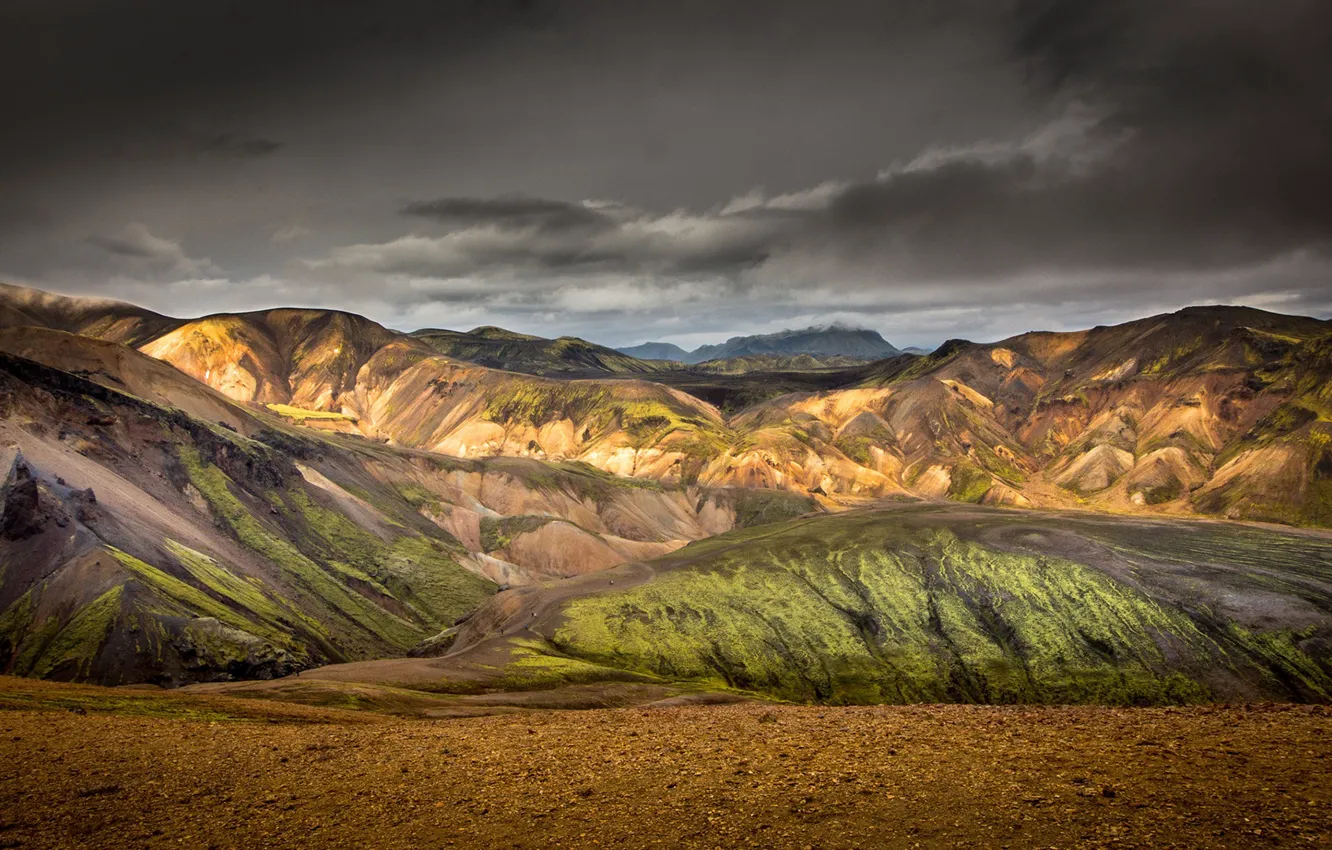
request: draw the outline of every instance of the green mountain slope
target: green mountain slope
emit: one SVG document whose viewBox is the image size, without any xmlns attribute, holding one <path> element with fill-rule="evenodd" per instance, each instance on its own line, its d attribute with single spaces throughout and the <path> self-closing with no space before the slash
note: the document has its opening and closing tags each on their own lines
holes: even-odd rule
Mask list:
<svg viewBox="0 0 1332 850">
<path fill-rule="evenodd" d="M 265 442 L 31 361 L 0 355 L 5 437 L 20 449 L 11 449 L 0 526 L 0 659 L 9 673 L 105 682 L 176 681 L 215 677 L 280 675 L 312 664 L 399 652 L 475 607 L 495 586 L 458 563 L 465 549 L 435 526 L 357 522 L 333 496 L 310 483 L 290 457 Z M 58 433 L 21 425 L 42 422 L 64 423 Z"/>
<path fill-rule="evenodd" d="M 1083 702 L 1127 704 L 1266 699 L 1328 701 L 1332 695 L 1332 539 L 1274 533 L 1243 526 L 1044 515 L 965 509 L 903 509 L 817 517 L 714 537 L 618 577 L 623 588 L 606 585 L 563 595 L 558 585 L 532 594 L 515 619 L 552 607 L 536 628 L 546 639 L 542 653 L 669 680 L 753 691 L 787 699 L 838 703 L 919 702 Z"/>
</svg>

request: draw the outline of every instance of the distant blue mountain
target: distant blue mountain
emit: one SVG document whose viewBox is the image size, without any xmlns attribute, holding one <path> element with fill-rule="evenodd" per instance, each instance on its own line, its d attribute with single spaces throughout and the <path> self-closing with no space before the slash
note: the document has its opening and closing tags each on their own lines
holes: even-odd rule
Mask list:
<svg viewBox="0 0 1332 850">
<path fill-rule="evenodd" d="M 669 343 L 649 342 L 640 345 L 616 349 L 621 353 L 645 360 L 668 360 L 690 363 L 697 362 L 690 359 L 691 354 L 678 346 Z"/>
<path fill-rule="evenodd" d="M 807 354 L 821 357 L 842 356 L 874 361 L 901 353 L 876 331 L 835 325 L 783 331 L 771 334 L 734 337 L 719 345 L 704 345 L 690 352 L 670 343 L 651 342 L 636 346 L 617 349 L 623 353 L 643 359 L 675 360 L 691 364 L 712 360 L 759 355 L 792 355 Z"/>
</svg>

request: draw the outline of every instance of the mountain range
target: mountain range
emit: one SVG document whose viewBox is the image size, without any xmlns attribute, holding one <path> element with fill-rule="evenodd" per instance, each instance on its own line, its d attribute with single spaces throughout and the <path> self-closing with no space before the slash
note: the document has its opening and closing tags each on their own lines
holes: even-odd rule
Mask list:
<svg viewBox="0 0 1332 850">
<path fill-rule="evenodd" d="M 580 378 L 651 376 L 653 380 L 674 384 L 696 380 L 700 374 L 793 373 L 856 366 L 899 352 L 871 331 L 850 331 L 840 328 L 813 328 L 758 337 L 735 338 L 723 346 L 704 346 L 691 353 L 665 343 L 652 343 L 620 351 L 575 337 L 547 338 L 486 326 L 465 332 L 430 328 L 409 333 L 443 355 L 493 368 L 547 377 Z"/>
<path fill-rule="evenodd" d="M 1115 326 L 1068 333 L 1034 332 L 987 345 L 951 340 L 927 356 L 899 355 L 859 366 L 810 373 L 810 389 L 767 398 L 726 413 L 686 389 L 627 376 L 558 380 L 484 367 L 439 353 L 429 337 L 396 333 L 360 316 L 333 311 L 283 309 L 182 320 L 130 307 L 9 289 L 2 312 L 6 324 L 72 332 L 79 338 L 132 346 L 244 405 L 259 406 L 309 428 L 356 434 L 381 443 L 458 458 L 521 457 L 550 462 L 580 461 L 607 473 L 671 485 L 783 489 L 831 501 L 900 495 L 1008 504 L 1215 515 L 1327 525 L 1329 322 L 1238 307 L 1199 307 Z M 747 386 L 755 375 L 708 374 L 713 385 Z M 488 331 L 474 336 L 544 346 L 544 342 Z"/>
<path fill-rule="evenodd" d="M 690 364 L 741 357 L 772 355 L 786 356 L 801 355 L 853 358 L 868 361 L 894 356 L 900 352 L 875 331 L 833 325 L 783 331 L 770 334 L 733 337 L 719 345 L 703 345 L 690 352 L 670 343 L 650 342 L 618 350 L 622 353 L 645 360 L 667 360 Z"/>
<path fill-rule="evenodd" d="M 1321 537 L 1215 530 L 1177 519 L 1195 515 L 1332 527 L 1332 323 L 1238 307 L 1202 307 L 1074 333 L 1033 332 L 986 345 L 954 339 L 931 353 L 784 373 L 712 371 L 668 386 L 679 370 L 567 378 L 540 377 L 467 360 L 549 362 L 551 341 L 495 330 L 401 334 L 352 313 L 294 308 L 178 320 L 128 305 L 7 287 L 0 291 L 0 443 L 7 472 L 0 515 L 0 662 L 6 672 L 113 684 L 270 678 L 306 668 L 418 653 L 485 680 L 525 669 L 563 684 L 575 667 L 593 679 L 695 682 L 798 699 L 868 701 L 903 698 L 1173 701 L 1203 694 L 1309 699 L 1327 691 L 1328 551 Z M 1025 599 L 1035 592 L 1020 577 L 1058 562 L 1093 570 L 1067 580 L 1088 589 L 1107 576 L 1145 596 L 1132 615 L 1159 634 L 1154 649 L 1123 633 L 1100 635 L 1079 618 L 1085 591 L 1041 590 L 1072 643 L 1041 656 L 1019 622 L 980 599 Z M 737 634 L 734 653 L 709 654 L 680 611 L 696 611 L 699 623 L 736 618 L 724 576 L 760 565 L 804 577 L 831 608 L 760 608 L 778 637 Z M 1078 528 L 1041 511 L 975 538 L 969 513 L 932 515 L 881 538 L 904 500 L 1134 515 Z M 920 579 L 941 613 L 920 632 L 911 681 L 883 673 L 885 639 L 908 628 L 893 596 Z M 979 627 L 1008 663 L 1054 678 L 999 677 L 981 648 L 954 667 L 929 653 Z M 807 664 L 845 655 L 846 628 L 859 629 L 870 655 L 854 669 L 822 681 Z M 1268 608 L 1231 609 L 1237 582 L 1259 569 L 1272 581 Z M 779 375 L 799 388 L 723 409 L 702 398 L 722 387 L 734 402 Z M 834 568 L 848 552 L 901 585 L 856 584 Z M 536 644 L 513 644 L 513 616 L 532 604 Z M 775 668 L 750 661 L 772 639 L 794 654 Z M 1241 658 L 1229 680 L 1203 673 L 1217 657 Z M 995 574 L 953 573 L 950 564 L 1006 564 Z M 741 601 L 786 578 L 776 573 L 738 591 Z M 866 525 L 846 526 L 839 511 L 871 507 Z M 1254 551 L 1301 552 L 1288 562 L 1254 560 Z M 1177 660 L 1104 665 L 1094 655 Z M 610 603 L 607 569 L 624 572 L 613 594 L 638 594 Z M 1162 549 L 1132 550 L 1154 536 L 1177 541 Z M 1120 690 L 1085 683 L 1128 676 Z M 1169 647 L 1198 636 L 1187 658 Z M 1128 590 L 1106 586 L 1107 606 Z M 1201 614 L 1194 596 L 1215 594 Z"/>
<path fill-rule="evenodd" d="M 423 341 L 442 354 L 493 368 L 554 377 L 597 377 L 616 374 L 637 375 L 666 371 L 677 365 L 642 359 L 574 337 L 551 339 L 522 334 L 495 327 L 480 327 L 464 333 L 438 329 L 424 329 L 412 332 L 411 337 Z"/>
</svg>

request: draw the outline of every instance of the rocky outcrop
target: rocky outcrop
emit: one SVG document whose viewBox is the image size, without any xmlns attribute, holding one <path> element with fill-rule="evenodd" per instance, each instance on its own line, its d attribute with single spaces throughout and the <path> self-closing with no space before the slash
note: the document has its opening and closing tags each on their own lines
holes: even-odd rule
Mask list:
<svg viewBox="0 0 1332 850">
<path fill-rule="evenodd" d="M 39 533 L 52 523 L 68 523 L 68 518 L 58 505 L 43 496 L 38 481 L 20 453 L 14 460 L 3 487 L 0 491 L 0 499 L 3 503 L 3 508 L 0 512 L 0 537 L 13 541 L 23 540 Z"/>
</svg>

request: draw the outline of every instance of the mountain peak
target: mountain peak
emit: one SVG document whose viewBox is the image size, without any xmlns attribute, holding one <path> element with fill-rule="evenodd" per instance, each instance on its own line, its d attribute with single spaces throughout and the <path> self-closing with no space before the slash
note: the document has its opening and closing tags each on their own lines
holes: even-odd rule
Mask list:
<svg viewBox="0 0 1332 850">
<path fill-rule="evenodd" d="M 852 327 L 839 323 L 797 329 L 785 329 L 774 333 L 732 337 L 720 345 L 703 345 L 689 353 L 669 343 L 649 343 L 619 350 L 624 353 L 645 359 L 673 359 L 692 364 L 705 361 L 757 355 L 810 355 L 818 357 L 841 356 L 873 361 L 901 353 L 874 330 Z"/>
<path fill-rule="evenodd" d="M 479 326 L 467 332 L 468 336 L 494 340 L 516 340 L 528 341 L 540 340 L 544 338 L 518 332 L 495 326 Z"/>
</svg>

